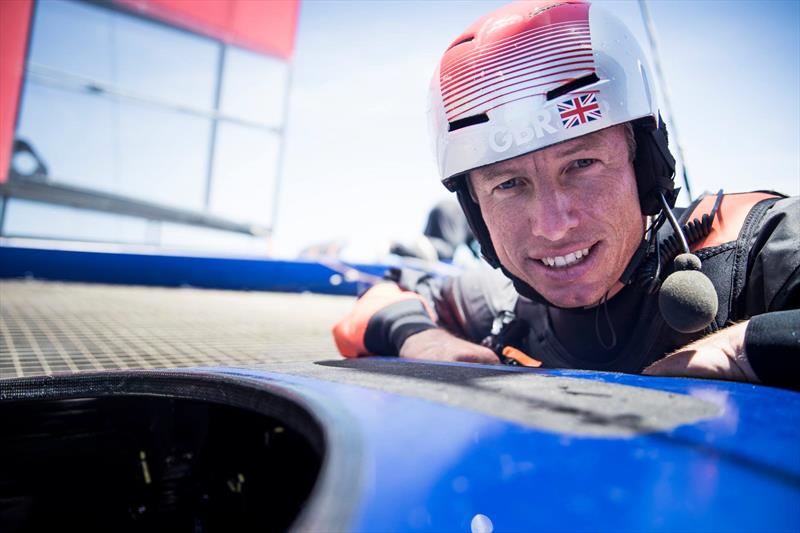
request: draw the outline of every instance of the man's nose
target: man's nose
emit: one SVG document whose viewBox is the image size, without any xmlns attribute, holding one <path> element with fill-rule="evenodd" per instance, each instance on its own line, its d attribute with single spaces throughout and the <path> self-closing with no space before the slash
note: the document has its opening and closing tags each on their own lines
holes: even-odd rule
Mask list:
<svg viewBox="0 0 800 533">
<path fill-rule="evenodd" d="M 565 237 L 567 233 L 578 225 L 578 218 L 575 203 L 570 194 L 557 188 L 547 190 L 540 190 L 534 195 L 532 208 L 530 214 L 530 220 L 531 230 L 534 235 L 552 241 L 557 241 Z"/>
</svg>

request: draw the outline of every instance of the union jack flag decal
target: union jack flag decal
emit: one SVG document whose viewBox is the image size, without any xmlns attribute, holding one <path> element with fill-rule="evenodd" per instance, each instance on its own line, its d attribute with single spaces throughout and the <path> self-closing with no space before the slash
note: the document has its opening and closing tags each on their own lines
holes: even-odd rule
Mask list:
<svg viewBox="0 0 800 533">
<path fill-rule="evenodd" d="M 594 93 L 574 97 L 556 105 L 564 128 L 566 129 L 602 118 L 601 110 Z"/>
</svg>

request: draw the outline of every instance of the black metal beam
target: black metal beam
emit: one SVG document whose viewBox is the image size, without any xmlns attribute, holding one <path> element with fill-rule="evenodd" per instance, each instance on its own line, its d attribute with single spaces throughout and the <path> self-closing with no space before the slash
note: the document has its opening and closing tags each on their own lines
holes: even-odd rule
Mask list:
<svg viewBox="0 0 800 533">
<path fill-rule="evenodd" d="M 121 196 L 63 184 L 19 178 L 11 171 L 10 179 L 4 183 L 0 183 L 0 195 L 9 198 L 19 198 L 67 206 L 161 221 L 178 223 L 256 236 L 268 236 L 271 231 L 269 227 L 232 221 L 207 213 L 180 209 Z"/>
</svg>

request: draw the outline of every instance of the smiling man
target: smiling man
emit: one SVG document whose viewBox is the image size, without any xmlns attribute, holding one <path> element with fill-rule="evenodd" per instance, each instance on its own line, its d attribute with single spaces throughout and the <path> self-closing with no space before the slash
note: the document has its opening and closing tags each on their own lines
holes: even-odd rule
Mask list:
<svg viewBox="0 0 800 533">
<path fill-rule="evenodd" d="M 476 169 L 469 176 L 470 193 L 480 207 L 499 261 L 518 278 L 524 279 L 548 301 L 557 306 L 567 308 L 593 306 L 606 294 L 613 297 L 623 286 L 617 282 L 642 239 L 645 223 L 640 207 L 632 164 L 634 153 L 629 147 L 628 138 L 632 138 L 632 129 L 626 125 L 604 129 L 552 147 Z"/>
<path fill-rule="evenodd" d="M 521 2 L 499 9 L 471 25 L 446 51 L 432 79 L 429 112 L 442 183 L 456 194 L 487 261 L 497 271 L 483 268 L 446 281 L 402 273 L 368 291 L 333 331 L 340 353 L 349 357 L 377 354 L 436 360 L 493 363 L 502 361 L 537 366 L 709 377 L 795 386 L 800 382 L 800 211 L 798 201 L 770 192 L 707 196 L 675 211 L 674 160 L 669 151 L 666 125 L 661 120 L 645 58 L 631 32 L 611 14 L 582 0 L 559 2 Z"/>
</svg>

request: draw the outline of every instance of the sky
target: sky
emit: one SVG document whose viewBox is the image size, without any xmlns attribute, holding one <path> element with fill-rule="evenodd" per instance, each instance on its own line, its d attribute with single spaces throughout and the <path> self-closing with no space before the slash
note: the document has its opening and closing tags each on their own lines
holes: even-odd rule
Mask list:
<svg viewBox="0 0 800 533">
<path fill-rule="evenodd" d="M 347 241 L 355 259 L 373 260 L 388 240 L 410 241 L 423 230 L 427 212 L 436 202 L 451 197 L 440 182 L 428 138 L 426 110 L 428 85 L 435 67 L 447 45 L 473 21 L 506 2 L 484 1 L 302 1 L 293 66 L 284 159 L 274 238 L 275 253 L 289 257 L 308 245 L 334 240 Z M 648 1 L 655 27 L 660 59 L 674 114 L 666 119 L 681 143 L 694 194 L 723 188 L 729 192 L 770 188 L 792 195 L 800 195 L 800 1 Z M 604 1 L 632 30 L 649 53 L 638 3 L 633 1 Z"/>
</svg>

